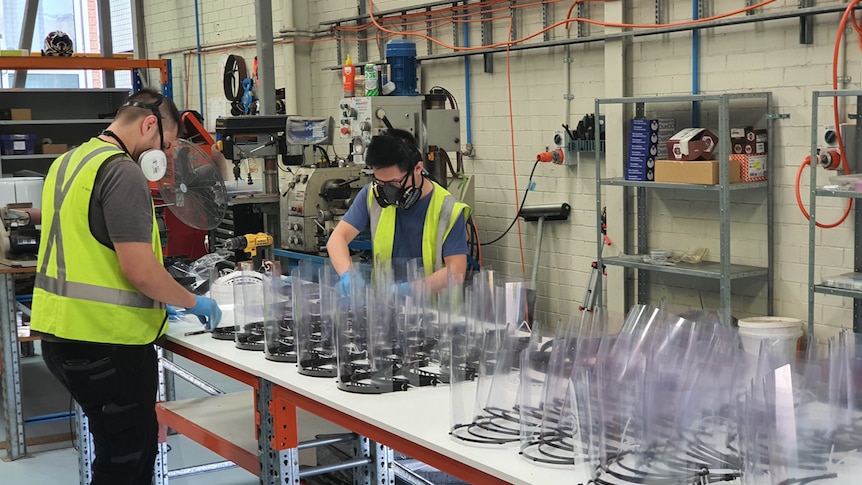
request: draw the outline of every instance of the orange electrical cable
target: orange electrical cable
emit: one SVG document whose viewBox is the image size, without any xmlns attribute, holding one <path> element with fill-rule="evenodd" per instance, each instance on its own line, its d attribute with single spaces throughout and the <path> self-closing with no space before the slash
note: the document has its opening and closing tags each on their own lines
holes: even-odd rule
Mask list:
<svg viewBox="0 0 862 485">
<path fill-rule="evenodd" d="M 518 189 L 516 157 L 515 150 L 515 136 L 513 106 L 512 95 L 511 68 L 511 53 L 507 45 L 506 55 L 508 100 L 512 158 L 516 215 L 518 235 L 518 239 L 521 261 L 522 275 L 526 280 L 526 272 L 522 233 L 519 214 L 520 208 L 520 194 Z M 509 31 L 510 38 L 513 30 L 513 19 L 510 17 Z M 539 247 L 533 250 L 538 251 Z"/>
<path fill-rule="evenodd" d="M 466 46 L 462 47 L 450 45 L 418 31 L 407 31 L 401 32 L 388 29 L 384 27 L 373 13 L 373 0 L 368 0 L 369 12 L 369 17 L 372 23 L 379 29 L 393 35 L 407 35 L 421 38 L 453 51 L 470 51 L 515 45 L 524 42 L 556 28 L 574 22 L 581 22 L 608 27 L 649 29 L 685 25 L 695 25 L 736 15 L 759 8 L 775 2 L 777 0 L 765 0 L 759 3 L 729 12 L 699 19 L 663 24 L 632 24 L 605 22 L 581 18 L 567 18 L 522 38 L 486 45 L 470 47 Z"/>
<path fill-rule="evenodd" d="M 810 215 L 805 208 L 800 195 L 800 183 L 803 170 L 806 166 L 811 166 L 810 154 L 798 168 L 795 181 L 795 194 L 798 207 L 802 212 L 806 219 L 810 219 Z M 827 229 L 836 227 L 843 223 L 852 208 L 852 199 L 848 199 L 848 204 L 844 214 L 839 220 L 833 223 L 829 224 L 820 223 L 815 221 L 815 226 L 822 228 Z M 817 167 L 811 167 L 812 171 Z"/>
<path fill-rule="evenodd" d="M 855 14 L 855 6 L 861 0 L 852 0 L 848 5 L 840 21 L 833 52 L 832 79 L 833 90 L 838 90 L 838 71 L 839 55 L 842 38 L 848 19 L 852 19 L 853 27 L 859 37 L 860 49 L 862 49 L 862 26 L 858 26 Z M 833 97 L 833 119 L 835 126 L 836 137 L 841 161 L 841 166 L 846 174 L 850 174 L 850 169 L 847 160 L 843 141 L 841 137 L 840 120 L 838 106 L 838 97 Z M 808 155 L 798 169 L 795 181 L 795 193 L 798 206 L 806 219 L 810 221 L 810 215 L 805 208 L 802 202 L 800 192 L 801 175 L 805 166 L 809 166 L 812 171 L 817 169 L 811 162 L 811 156 Z M 836 222 L 829 224 L 822 223 L 815 221 L 815 226 L 826 229 L 837 227 L 847 219 L 852 209 L 853 199 L 848 197 L 847 206 L 843 214 Z"/>
</svg>

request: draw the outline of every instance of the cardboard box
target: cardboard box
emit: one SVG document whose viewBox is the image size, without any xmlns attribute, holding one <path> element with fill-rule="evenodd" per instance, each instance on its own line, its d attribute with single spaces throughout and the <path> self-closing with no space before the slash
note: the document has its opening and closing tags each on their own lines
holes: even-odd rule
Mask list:
<svg viewBox="0 0 862 485">
<path fill-rule="evenodd" d="M 11 116 L 11 120 L 21 120 L 23 121 L 28 120 L 32 120 L 32 114 L 31 109 L 25 108 L 10 108 Z"/>
<path fill-rule="evenodd" d="M 673 135 L 667 142 L 667 146 L 668 158 L 676 160 L 683 160 L 690 161 L 711 159 L 717 146 L 718 138 L 715 134 L 704 128 L 686 128 Z"/>
<path fill-rule="evenodd" d="M 666 160 L 656 160 L 655 180 L 658 182 L 665 182 L 682 183 L 706 185 L 715 185 L 719 183 L 719 161 L 688 161 Z M 737 183 L 741 181 L 740 176 L 740 165 L 738 160 L 729 160 L 729 173 L 730 183 Z"/>
<path fill-rule="evenodd" d="M 752 155 L 759 155 L 766 154 L 768 150 L 767 130 L 763 129 L 754 129 L 751 127 L 735 128 L 731 129 L 731 150 L 733 154 Z"/>
<path fill-rule="evenodd" d="M 50 143 L 52 144 L 42 144 L 41 149 L 43 154 L 62 154 L 68 151 L 68 144 Z"/>
<path fill-rule="evenodd" d="M 740 164 L 740 179 L 744 182 L 748 182 L 763 181 L 767 180 L 767 155 L 746 155 L 732 154 L 729 160 L 736 161 Z"/>
</svg>

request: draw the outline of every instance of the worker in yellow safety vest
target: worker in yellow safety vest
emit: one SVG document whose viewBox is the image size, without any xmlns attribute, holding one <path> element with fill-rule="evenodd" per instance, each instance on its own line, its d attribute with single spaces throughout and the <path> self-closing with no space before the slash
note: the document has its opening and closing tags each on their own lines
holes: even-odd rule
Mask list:
<svg viewBox="0 0 862 485">
<path fill-rule="evenodd" d="M 91 484 L 152 484 L 159 429 L 154 406 L 158 388 L 157 356 L 153 344 L 167 329 L 166 304 L 185 308 L 210 327 L 217 326 L 222 314 L 212 299 L 195 295 L 178 284 L 164 268 L 157 225 L 148 181 L 162 178 L 167 163 L 165 151 L 176 141 L 181 124 L 175 103 L 153 90 L 146 89 L 133 94 L 120 108 L 109 127 L 93 138 L 57 158 L 50 167 L 43 189 L 42 229 L 33 297 L 31 329 L 42 336 L 42 353 L 47 366 L 81 406 L 89 420 L 89 428 L 94 437 L 95 459 L 92 465 Z"/>
<path fill-rule="evenodd" d="M 466 231 L 466 221 L 469 217 L 470 208 L 437 183 L 427 178 L 424 169 L 423 157 L 412 134 L 401 129 L 390 129 L 373 137 L 366 150 L 366 162 L 373 170 L 373 181 L 362 188 L 342 220 L 336 226 L 327 243 L 327 250 L 333 266 L 340 276 L 338 286 L 343 294 L 348 294 L 352 285 L 365 285 L 359 273 L 354 268 L 347 245 L 363 230 L 369 226 L 372 238 L 372 250 L 375 266 L 384 261 L 402 261 L 421 258 L 425 279 L 412 285 L 405 282 L 399 284 L 397 291 L 408 294 L 416 290 L 415 285 L 422 284 L 433 294 L 449 285 L 449 274 L 461 283 L 466 275 L 468 249 Z"/>
</svg>

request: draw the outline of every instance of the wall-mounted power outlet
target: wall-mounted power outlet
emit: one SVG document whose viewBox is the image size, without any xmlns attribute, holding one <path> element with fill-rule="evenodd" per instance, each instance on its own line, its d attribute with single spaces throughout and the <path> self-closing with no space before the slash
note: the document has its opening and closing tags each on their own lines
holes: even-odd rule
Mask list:
<svg viewBox="0 0 862 485">
<path fill-rule="evenodd" d="M 569 138 L 569 137 L 566 131 L 562 129 L 554 130 L 553 139 L 553 143 L 556 148 L 566 148 L 566 144 Z"/>
</svg>

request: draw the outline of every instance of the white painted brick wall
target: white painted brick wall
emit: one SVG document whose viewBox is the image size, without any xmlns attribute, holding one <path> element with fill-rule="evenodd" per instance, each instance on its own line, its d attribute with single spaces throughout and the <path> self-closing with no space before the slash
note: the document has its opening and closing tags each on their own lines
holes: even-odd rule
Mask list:
<svg viewBox="0 0 862 485">
<path fill-rule="evenodd" d="M 777 111 L 791 116 L 778 122 L 770 147 L 775 165 L 770 175 L 775 182 L 775 313 L 803 318 L 807 313 L 807 286 L 808 224 L 797 209 L 793 188 L 798 165 L 810 150 L 811 91 L 831 89 L 831 62 L 836 14 L 815 18 L 814 45 L 799 45 L 796 24 L 790 21 L 721 28 L 701 33 L 701 91 L 710 93 L 772 90 Z M 550 135 L 564 120 L 574 126 L 616 80 L 604 79 L 605 54 L 602 42 L 571 46 L 571 86 L 563 86 L 563 48 L 512 52 L 511 72 L 514 119 L 514 153 L 519 193 L 513 194 L 512 149 L 505 53 L 494 54 L 494 73 L 483 73 L 481 56 L 472 57 L 472 135 L 477 157 L 465 160 L 466 170 L 476 178 L 476 219 L 484 241 L 498 236 L 512 220 L 536 154 L 550 144 Z M 570 222 L 547 224 L 539 269 L 539 314 L 546 322 L 567 319 L 581 301 L 591 261 L 595 258 L 595 161 L 583 156 L 577 168 L 538 166 L 528 203 L 570 202 L 573 208 Z M 649 244 L 682 250 L 708 246 L 711 260 L 718 255 L 717 197 L 681 191 L 651 195 Z M 689 32 L 631 38 L 627 83 L 631 95 L 685 94 L 691 91 L 691 44 Z M 145 5 L 150 58 L 169 51 L 195 49 L 193 6 L 165 0 L 155 0 Z M 255 36 L 253 1 L 210 0 L 201 4 L 203 45 L 247 40 Z M 309 74 L 315 89 L 307 95 L 314 115 L 334 115 L 341 89 L 339 72 L 329 69 L 337 64 L 335 41 L 295 45 L 307 52 L 308 65 L 297 66 Z M 731 211 L 734 262 L 756 263 L 766 257 L 761 221 L 766 213 L 761 194 L 733 193 L 742 203 Z M 852 263 L 852 222 L 840 228 L 816 232 L 818 275 L 847 271 Z M 420 77 L 423 90 L 437 84 L 448 88 L 461 104 L 462 116 L 466 116 L 462 58 L 423 62 Z M 188 73 L 182 52 L 164 55 L 174 61 L 175 97 L 179 105 L 198 109 L 197 60 L 192 56 Z M 522 273 L 516 227 L 498 245 L 482 248 L 485 263 L 511 275 Z M 667 285 L 650 290 L 655 296 L 683 304 L 717 304 L 716 285 L 683 288 L 659 277 Z M 316 28 L 319 22 L 355 15 L 356 0 L 326 0 L 307 4 L 310 28 Z M 846 299 L 817 295 L 816 306 L 817 323 L 845 326 L 851 309 Z M 226 53 L 204 55 L 204 98 L 221 97 L 221 60 Z M 762 311 L 766 291 L 753 283 L 753 297 L 734 296 L 734 305 L 750 315 Z M 517 27 L 519 36 L 539 29 L 542 21 L 537 7 L 520 12 Z M 844 201 L 818 199 L 818 220 L 831 222 L 842 214 Z M 854 78 L 850 87 L 860 88 L 860 54 L 851 39 L 847 52 L 848 73 Z M 653 23 L 654 5 L 635 2 L 628 13 L 632 22 Z M 522 224 L 527 273 L 530 269 L 536 224 Z M 690 2 L 670 1 L 667 18 L 680 21 L 691 17 Z M 378 11 L 419 4 L 419 0 L 378 0 L 373 3 Z M 275 45 L 276 82 L 281 85 L 285 79 L 283 47 Z M 496 42 L 505 38 L 509 23 L 496 20 L 493 34 Z M 563 120 L 564 93 L 573 94 L 570 119 Z M 606 8 L 602 4 L 590 4 L 590 18 L 602 19 Z M 283 22 L 280 14 L 283 2 L 275 2 L 273 20 L 276 32 Z M 620 174 L 620 160 L 603 161 L 608 174 Z M 553 4 L 552 20 L 561 19 L 569 5 Z M 819 111 L 820 125 L 832 124 L 829 106 Z M 251 65 L 255 48 L 228 49 L 244 56 Z M 470 26 L 471 45 L 481 42 L 480 26 Z M 450 27 L 436 32 L 443 42 L 452 42 Z M 683 105 L 672 112 L 678 120 L 690 119 Z M 704 123 L 716 129 L 714 113 L 703 112 Z M 356 43 L 344 42 L 342 51 L 357 55 Z M 795 9 L 795 5 L 775 4 L 762 10 Z M 619 189 L 603 188 L 604 194 L 619 200 Z M 808 171 L 803 176 L 803 201 L 807 201 Z M 621 224 L 616 213 L 608 223 L 618 232 Z M 551 31 L 551 39 L 565 39 L 565 30 Z M 621 238 L 605 254 L 620 253 Z M 600 26 L 587 27 L 594 36 L 605 30 Z M 338 153 L 346 153 L 346 142 L 337 141 Z M 426 49 L 424 40 L 416 40 L 420 55 Z M 370 58 L 380 58 L 374 45 L 370 44 Z M 715 4 L 711 9 L 737 8 Z M 829 175 L 821 171 L 819 181 Z"/>
</svg>

